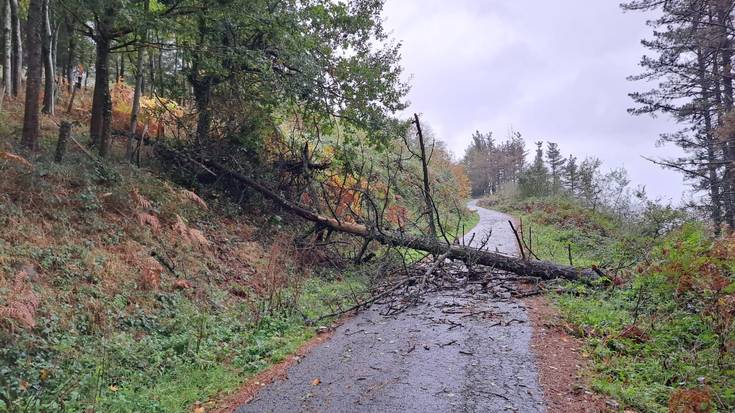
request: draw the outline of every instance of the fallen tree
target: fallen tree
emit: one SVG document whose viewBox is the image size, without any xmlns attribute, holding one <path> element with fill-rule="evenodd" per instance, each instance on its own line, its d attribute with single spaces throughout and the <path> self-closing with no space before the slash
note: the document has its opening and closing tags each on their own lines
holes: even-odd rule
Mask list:
<svg viewBox="0 0 735 413">
<path fill-rule="evenodd" d="M 290 213 L 312 222 L 326 229 L 361 237 L 369 241 L 375 241 L 387 246 L 405 247 L 423 251 L 438 257 L 445 257 L 452 260 L 459 260 L 469 264 L 478 264 L 521 275 L 536 277 L 546 280 L 561 278 L 576 281 L 592 281 L 600 276 L 599 269 L 584 269 L 538 260 L 528 260 L 461 245 L 450 245 L 435 238 L 412 236 L 407 234 L 385 231 L 357 223 L 342 221 L 332 217 L 322 215 L 288 200 L 254 179 L 236 171 L 230 169 L 215 161 L 203 157 L 180 153 L 170 148 L 159 146 L 159 152 L 166 156 L 193 163 L 210 174 L 228 177 L 258 192 Z"/>
</svg>

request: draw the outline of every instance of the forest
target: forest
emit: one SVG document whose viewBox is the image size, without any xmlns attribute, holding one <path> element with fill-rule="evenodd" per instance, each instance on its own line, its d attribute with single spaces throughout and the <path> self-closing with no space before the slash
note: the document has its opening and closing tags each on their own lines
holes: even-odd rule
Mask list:
<svg viewBox="0 0 735 413">
<path fill-rule="evenodd" d="M 0 412 L 469 411 L 550 411 L 728 412 L 735 408 L 735 92 L 733 88 L 734 0 L 630 0 L 618 12 L 652 14 L 639 73 L 631 75 L 630 104 L 631 124 L 643 115 L 662 116 L 679 130 L 650 138 L 677 147 L 682 156 L 647 158 L 651 167 L 673 170 L 682 176 L 690 195 L 682 203 L 653 196 L 628 171 L 554 138 L 527 137 L 512 128 L 504 138 L 480 129 L 464 137 L 465 152 L 457 155 L 420 106 L 410 101 L 411 77 L 404 68 L 402 40 L 385 24 L 386 2 L 377 0 L 0 0 L 1 47 L 0 120 Z M 513 373 L 501 366 L 522 362 Z"/>
</svg>

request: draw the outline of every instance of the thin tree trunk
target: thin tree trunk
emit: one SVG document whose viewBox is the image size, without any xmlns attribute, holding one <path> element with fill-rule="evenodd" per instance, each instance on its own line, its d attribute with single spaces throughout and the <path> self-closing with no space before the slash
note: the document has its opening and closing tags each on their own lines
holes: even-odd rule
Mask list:
<svg viewBox="0 0 735 413">
<path fill-rule="evenodd" d="M 73 88 L 76 81 L 73 77 L 74 60 L 76 51 L 76 44 L 75 37 L 72 24 L 67 22 L 66 25 L 66 29 L 68 37 L 67 42 L 67 58 L 65 64 L 65 75 L 67 80 L 68 90 L 71 93 Z"/>
<path fill-rule="evenodd" d="M 133 160 L 133 140 L 136 134 L 136 129 L 138 121 L 138 116 L 140 109 L 140 102 L 143 91 L 143 78 L 144 80 L 143 65 L 144 53 L 145 49 L 143 44 L 139 44 L 136 57 L 135 74 L 135 87 L 131 111 L 129 133 L 126 151 L 126 157 L 131 164 Z M 150 1 L 146 0 L 144 4 L 144 9 L 147 15 L 150 5 Z M 142 37 L 144 44 L 147 39 L 147 31 L 144 31 Z"/>
<path fill-rule="evenodd" d="M 704 50 L 699 49 L 697 54 L 699 77 L 702 90 L 702 111 L 704 122 L 708 167 L 708 183 L 710 194 L 711 208 L 710 206 L 711 217 L 714 228 L 715 234 L 719 236 L 722 223 L 721 200 L 721 189 L 717 171 L 715 147 L 711 109 L 710 89 L 711 87 L 707 72 Z"/>
<path fill-rule="evenodd" d="M 29 4 L 29 9 L 27 29 L 28 74 L 26 84 L 25 110 L 24 115 L 23 130 L 21 144 L 33 150 L 37 150 L 39 146 L 39 135 L 40 131 L 39 116 L 39 106 L 38 102 L 40 93 L 42 76 L 41 69 L 42 65 L 41 46 L 43 34 L 43 9 L 49 0 L 31 0 Z"/>
<path fill-rule="evenodd" d="M 422 131 L 418 114 L 414 114 L 414 123 L 416 127 L 419 140 L 423 177 L 423 192 L 426 209 L 427 218 L 429 226 L 430 236 L 436 239 L 436 227 L 434 217 L 434 209 L 430 189 L 430 183 L 428 169 L 428 162 L 423 134 Z"/>
<path fill-rule="evenodd" d="M 54 115 L 55 111 L 55 100 L 54 96 L 55 82 L 55 74 L 53 58 L 53 34 L 51 28 L 49 13 L 49 7 L 48 0 L 44 0 L 43 25 L 42 49 L 45 79 L 43 105 L 42 112 L 49 114 Z"/>
<path fill-rule="evenodd" d="M 121 54 L 120 57 L 120 67 L 118 81 L 123 82 L 125 78 L 125 54 Z"/>
<path fill-rule="evenodd" d="M 208 140 L 210 133 L 212 117 L 210 107 L 212 82 L 211 78 L 205 76 L 203 79 L 191 83 L 194 89 L 195 103 L 198 114 L 196 132 L 196 143 L 201 144 Z"/>
<path fill-rule="evenodd" d="M 140 44 L 137 54 L 135 72 L 135 88 L 131 110 L 129 132 L 126 151 L 126 157 L 130 163 L 132 162 L 133 150 L 133 141 L 136 135 L 136 129 L 138 121 L 138 116 L 140 108 L 140 104 L 143 82 L 143 68 L 144 48 Z"/>
<path fill-rule="evenodd" d="M 11 94 L 16 97 L 20 94 L 22 75 L 22 59 L 23 55 L 22 46 L 22 34 L 21 30 L 18 0 L 10 0 L 11 16 L 12 59 L 11 64 Z"/>
<path fill-rule="evenodd" d="M 12 84 L 11 80 L 12 76 L 11 72 L 12 60 L 12 32 L 10 0 L 2 0 L 3 16 L 3 22 L 2 26 L 3 34 L 3 80 L 4 90 L 9 94 L 11 94 L 12 88 Z"/>
<path fill-rule="evenodd" d="M 102 129 L 100 137 L 99 152 L 100 157 L 104 159 L 108 156 L 110 150 L 111 140 L 112 105 L 111 95 L 109 87 L 105 89 L 104 102 L 102 117 Z"/>
<path fill-rule="evenodd" d="M 61 163 L 66 152 L 66 147 L 67 143 L 71 130 L 72 124 L 67 121 L 62 121 L 60 126 L 59 133 L 55 155 L 54 159 L 56 163 Z"/>
<path fill-rule="evenodd" d="M 150 76 L 149 89 L 150 94 L 152 95 L 156 93 L 155 74 L 154 58 L 153 53 L 149 52 L 148 54 L 149 76 Z"/>
</svg>

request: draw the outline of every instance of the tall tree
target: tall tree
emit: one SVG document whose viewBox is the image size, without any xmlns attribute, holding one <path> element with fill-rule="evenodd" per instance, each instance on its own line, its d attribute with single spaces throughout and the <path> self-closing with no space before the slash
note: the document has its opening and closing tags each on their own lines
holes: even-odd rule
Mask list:
<svg viewBox="0 0 735 413">
<path fill-rule="evenodd" d="M 12 61 L 12 24 L 10 0 L 0 0 L 2 3 L 2 15 L 3 19 L 2 23 L 3 55 L 3 70 L 2 79 L 5 92 L 8 94 L 12 93 L 11 71 Z"/>
<path fill-rule="evenodd" d="M 11 61 L 11 92 L 13 96 L 18 96 L 21 88 L 23 51 L 22 44 L 22 35 L 20 17 L 20 12 L 21 12 L 18 0 L 9 0 L 11 13 L 11 36 L 12 40 Z"/>
<path fill-rule="evenodd" d="M 44 86 L 44 92 L 42 112 L 53 115 L 55 111 L 55 83 L 56 79 L 55 74 L 55 68 L 53 50 L 54 52 L 54 35 L 52 31 L 50 15 L 50 5 L 49 0 L 45 0 L 43 4 L 42 16 L 43 20 L 42 55 L 45 81 Z"/>
<path fill-rule="evenodd" d="M 135 87 L 131 109 L 130 122 L 126 152 L 126 158 L 132 162 L 133 158 L 133 140 L 135 136 L 138 120 L 138 116 L 140 109 L 140 103 L 143 90 L 144 73 L 143 72 L 143 62 L 145 49 L 144 44 L 147 40 L 147 30 L 143 28 L 142 32 L 137 34 L 141 39 L 142 44 L 138 44 L 136 56 L 136 62 L 134 70 Z M 150 9 L 150 0 L 144 0 L 144 9 L 147 14 Z"/>
<path fill-rule="evenodd" d="M 540 141 L 535 143 L 537 147 L 535 156 L 533 161 L 527 170 L 525 170 L 519 183 L 521 193 L 525 196 L 544 196 L 549 194 L 549 172 L 547 167 L 544 162 L 544 157 L 543 142 Z"/>
<path fill-rule="evenodd" d="M 24 113 L 23 130 L 21 144 L 33 150 L 37 150 L 39 146 L 39 135 L 40 131 L 39 116 L 39 101 L 42 77 L 42 49 L 42 40 L 44 27 L 43 14 L 43 9 L 47 6 L 48 0 L 31 0 L 29 4 L 28 13 L 27 31 L 28 73 L 26 84 L 25 109 Z"/>
<path fill-rule="evenodd" d="M 558 144 L 553 142 L 547 142 L 546 160 L 549 166 L 551 176 L 552 190 L 552 194 L 558 194 L 559 190 L 561 187 L 561 180 L 562 170 L 565 163 L 566 159 L 562 157 Z"/>
<path fill-rule="evenodd" d="M 562 182 L 565 187 L 570 195 L 574 196 L 578 189 L 578 173 L 577 158 L 570 154 L 565 163 L 563 170 Z"/>
<path fill-rule="evenodd" d="M 598 158 L 586 157 L 579 166 L 578 172 L 579 188 L 579 197 L 590 206 L 594 211 L 599 205 L 600 198 L 603 189 L 600 170 L 601 162 Z"/>
<path fill-rule="evenodd" d="M 643 41 L 644 46 L 656 54 L 651 57 L 645 55 L 641 61 L 644 73 L 630 78 L 634 80 L 656 80 L 658 86 L 647 92 L 630 94 L 639 107 L 630 110 L 634 114 L 648 114 L 665 113 L 686 126 L 678 132 L 661 135 L 660 141 L 676 144 L 687 154 L 678 158 L 657 160 L 656 163 L 683 173 L 695 190 L 702 191 L 709 196 L 701 198 L 717 233 L 722 221 L 732 228 L 735 223 L 735 154 L 733 142 L 735 130 L 728 125 L 733 106 L 732 42 L 733 30 L 732 14 L 733 0 L 675 0 L 662 2 L 657 0 L 636 0 L 622 5 L 627 10 L 659 11 L 660 17 L 649 22 L 653 29 L 653 39 Z"/>
<path fill-rule="evenodd" d="M 276 106 L 287 104 L 327 117 L 339 117 L 344 126 L 354 125 L 369 131 L 368 137 L 375 142 L 387 141 L 387 115 L 405 107 L 403 100 L 408 87 L 400 80 L 398 45 L 392 44 L 383 29 L 380 15 L 383 5 L 381 0 L 354 0 L 347 2 L 312 0 L 300 2 L 275 2 L 264 0 L 225 2 L 198 1 L 195 15 L 182 16 L 178 21 L 185 27 L 177 35 L 177 40 L 184 46 L 186 59 L 190 61 L 187 78 L 192 88 L 198 116 L 195 138 L 199 143 L 208 140 L 215 112 L 211 106 L 227 102 L 255 107 L 268 113 Z"/>
</svg>

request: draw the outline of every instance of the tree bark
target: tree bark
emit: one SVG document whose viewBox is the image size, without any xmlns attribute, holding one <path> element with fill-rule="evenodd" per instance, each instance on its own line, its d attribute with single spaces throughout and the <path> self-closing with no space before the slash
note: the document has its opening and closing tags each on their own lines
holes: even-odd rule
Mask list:
<svg viewBox="0 0 735 413">
<path fill-rule="evenodd" d="M 59 133 L 55 155 L 54 159 L 56 163 L 61 163 L 66 152 L 67 141 L 68 141 L 71 130 L 72 124 L 67 121 L 62 121 L 60 126 Z"/>
<path fill-rule="evenodd" d="M 70 22 L 66 22 L 66 30 L 68 38 L 67 41 L 67 54 L 65 63 L 64 72 L 67 81 L 68 91 L 72 92 L 77 79 L 73 79 L 74 62 L 76 50 L 76 44 L 74 31 L 73 26 Z"/>
<path fill-rule="evenodd" d="M 24 114 L 23 130 L 21 144 L 32 150 L 37 150 L 39 146 L 39 135 L 40 131 L 39 116 L 39 100 L 42 76 L 41 69 L 42 62 L 41 49 L 43 26 L 43 12 L 44 4 L 49 0 L 31 0 L 29 4 L 27 31 L 28 73 L 26 84 L 25 109 Z"/>
<path fill-rule="evenodd" d="M 140 44 L 137 54 L 135 72 L 135 87 L 131 111 L 127 145 L 126 150 L 126 157 L 130 163 L 132 162 L 133 152 L 133 141 L 136 135 L 136 131 L 138 120 L 138 116 L 140 109 L 140 102 L 142 93 L 143 81 L 143 64 L 144 48 Z"/>
<path fill-rule="evenodd" d="M 708 178 L 708 183 L 710 195 L 711 207 L 710 213 L 712 221 L 714 227 L 715 235 L 719 235 L 722 226 L 721 197 L 721 187 L 717 171 L 716 154 L 716 144 L 713 132 L 713 124 L 712 120 L 710 90 L 711 86 L 708 76 L 706 64 L 706 59 L 704 51 L 700 47 L 697 51 L 698 73 L 702 90 L 701 95 L 702 100 L 701 109 L 704 121 L 704 136 L 706 143 Z"/>
<path fill-rule="evenodd" d="M 193 74 L 191 83 L 194 90 L 195 103 L 198 115 L 195 140 L 199 144 L 206 142 L 209 138 L 211 126 L 212 116 L 210 108 L 211 100 L 211 91 L 213 82 L 210 76 L 204 76 L 204 78 L 195 80 L 197 75 L 198 74 Z"/>
<path fill-rule="evenodd" d="M 22 36 L 20 20 L 20 12 L 18 0 L 10 0 L 11 18 L 11 35 L 12 41 L 11 74 L 11 94 L 16 97 L 20 94 L 22 75 L 22 59 L 23 55 L 22 44 Z"/>
<path fill-rule="evenodd" d="M 43 30 L 42 46 L 44 74 L 45 79 L 43 105 L 42 112 L 47 114 L 54 115 L 55 111 L 55 100 L 54 96 L 55 86 L 55 74 L 53 58 L 53 34 L 51 28 L 49 13 L 49 0 L 43 0 Z"/>
<path fill-rule="evenodd" d="M 102 139 L 104 118 L 104 113 L 106 109 L 106 103 L 109 96 L 109 66 L 110 44 L 109 40 L 104 36 L 100 34 L 95 37 L 96 47 L 95 80 L 91 112 L 90 131 L 90 143 L 92 146 L 100 144 Z M 100 152 L 106 152 L 107 149 L 99 148 Z"/>
<path fill-rule="evenodd" d="M 136 129 L 138 121 L 138 116 L 140 109 L 140 102 L 143 91 L 143 81 L 144 77 L 143 68 L 144 53 L 145 49 L 143 44 L 139 44 L 136 57 L 135 72 L 135 87 L 131 111 L 130 120 L 129 133 L 126 150 L 126 157 L 128 161 L 132 163 L 133 159 L 133 140 L 136 134 Z M 144 3 L 144 8 L 146 15 L 149 10 L 151 1 L 147 0 Z M 142 36 L 143 43 L 145 43 L 147 39 L 147 31 L 144 30 Z"/>
<path fill-rule="evenodd" d="M 12 62 L 12 25 L 10 0 L 2 0 L 3 18 L 2 31 L 3 29 L 3 77 L 2 79 L 5 92 L 11 95 L 12 91 L 12 84 L 11 80 L 12 76 L 11 72 Z"/>
<path fill-rule="evenodd" d="M 155 70 L 153 53 L 148 53 L 148 64 L 149 68 L 148 68 L 150 80 L 149 85 L 149 91 L 152 96 L 157 91 L 155 81 L 156 81 L 155 74 Z"/>
</svg>

